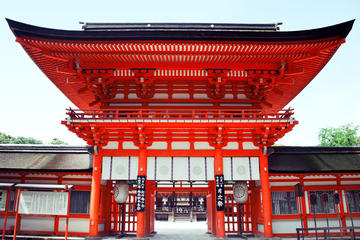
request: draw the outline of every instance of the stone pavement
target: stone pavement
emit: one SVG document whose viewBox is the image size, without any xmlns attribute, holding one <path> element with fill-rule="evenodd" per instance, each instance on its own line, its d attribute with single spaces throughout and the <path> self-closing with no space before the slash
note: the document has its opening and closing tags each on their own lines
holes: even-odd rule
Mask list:
<svg viewBox="0 0 360 240">
<path fill-rule="evenodd" d="M 156 234 L 145 238 L 149 240 L 188 240 L 205 240 L 216 239 L 216 237 L 206 233 L 207 229 L 207 225 L 206 222 L 163 222 L 155 221 L 155 228 Z M 138 239 L 134 236 L 126 236 L 119 239 L 133 240 Z M 243 238 L 232 236 L 230 236 L 226 239 L 232 240 L 243 239 Z M 263 238 L 256 237 L 252 237 L 247 240 L 258 240 Z M 115 238 L 103 238 L 106 239 L 117 239 Z"/>
</svg>

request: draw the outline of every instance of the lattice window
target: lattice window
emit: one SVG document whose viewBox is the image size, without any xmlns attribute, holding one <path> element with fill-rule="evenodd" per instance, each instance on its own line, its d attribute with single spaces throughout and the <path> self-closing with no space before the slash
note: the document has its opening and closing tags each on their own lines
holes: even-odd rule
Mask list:
<svg viewBox="0 0 360 240">
<path fill-rule="evenodd" d="M 360 190 L 348 190 L 347 193 L 347 202 L 349 207 L 352 213 L 353 212 L 360 212 Z"/>
<path fill-rule="evenodd" d="M 272 214 L 275 215 L 279 215 L 296 214 L 298 213 L 296 196 L 294 192 L 286 191 L 281 191 L 277 192 L 273 192 L 271 193 L 272 205 Z"/>
</svg>

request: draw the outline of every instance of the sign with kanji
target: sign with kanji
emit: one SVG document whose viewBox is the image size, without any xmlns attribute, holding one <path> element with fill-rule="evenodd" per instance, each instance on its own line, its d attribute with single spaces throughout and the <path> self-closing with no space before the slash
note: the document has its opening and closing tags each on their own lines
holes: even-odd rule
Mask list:
<svg viewBox="0 0 360 240">
<path fill-rule="evenodd" d="M 145 210 L 145 192 L 146 176 L 137 176 L 137 187 L 136 204 L 136 212 L 144 212 Z"/>
<path fill-rule="evenodd" d="M 33 191 L 24 191 L 20 193 L 19 209 L 19 213 L 24 214 L 30 214 L 51 215 L 67 215 L 68 202 L 69 192 L 55 192 Z"/>
<path fill-rule="evenodd" d="M 224 175 L 217 175 L 215 176 L 216 186 L 216 203 L 217 211 L 224 211 L 225 202 L 224 187 Z"/>
</svg>

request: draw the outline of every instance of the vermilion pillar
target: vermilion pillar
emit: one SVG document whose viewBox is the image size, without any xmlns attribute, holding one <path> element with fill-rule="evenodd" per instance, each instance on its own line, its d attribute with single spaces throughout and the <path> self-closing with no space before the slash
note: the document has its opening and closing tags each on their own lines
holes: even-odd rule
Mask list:
<svg viewBox="0 0 360 240">
<path fill-rule="evenodd" d="M 141 146 L 139 151 L 138 168 L 138 176 L 146 176 L 147 170 L 147 152 L 145 146 Z M 142 212 L 138 211 L 137 214 L 137 230 L 136 234 L 137 238 L 144 238 L 146 234 L 146 211 L 147 209 L 145 209 L 145 211 Z"/>
<path fill-rule="evenodd" d="M 272 216 L 271 199 L 271 195 L 269 181 L 268 164 L 267 149 L 268 148 L 264 147 L 260 150 L 260 160 L 259 158 L 260 164 L 260 176 L 261 180 L 262 202 L 263 206 L 264 232 L 264 237 L 268 238 L 272 237 Z"/>
<path fill-rule="evenodd" d="M 100 196 L 101 180 L 101 169 L 102 161 L 101 146 L 95 146 L 94 156 L 93 163 L 92 182 L 91 187 L 90 208 L 90 219 L 89 236 L 93 237 L 98 236 L 99 213 Z"/>
<path fill-rule="evenodd" d="M 224 214 L 224 210 L 220 211 L 217 210 L 217 203 L 218 201 L 216 200 L 213 207 L 216 209 L 216 217 L 215 215 L 216 221 L 216 237 L 219 238 L 225 238 L 225 233 Z M 215 178 L 218 174 L 219 175 L 223 176 L 223 161 L 221 145 L 217 145 L 215 149 L 214 166 L 214 170 Z M 214 187 L 215 191 L 216 191 L 217 187 Z M 215 196 L 217 195 L 215 192 Z"/>
</svg>

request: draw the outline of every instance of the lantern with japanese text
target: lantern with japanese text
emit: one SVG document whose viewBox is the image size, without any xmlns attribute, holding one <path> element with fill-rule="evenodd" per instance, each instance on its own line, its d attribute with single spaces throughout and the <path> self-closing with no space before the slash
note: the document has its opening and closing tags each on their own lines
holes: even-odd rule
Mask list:
<svg viewBox="0 0 360 240">
<path fill-rule="evenodd" d="M 234 199 L 237 203 L 242 204 L 246 203 L 248 199 L 248 189 L 247 182 L 245 181 L 237 181 L 233 186 L 233 191 Z"/>
</svg>

